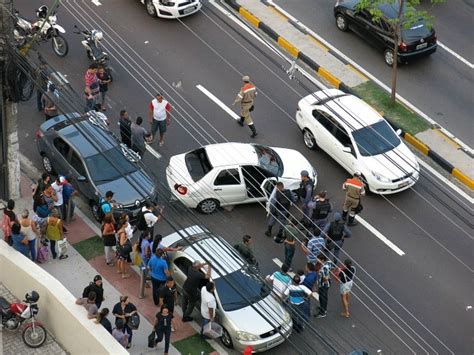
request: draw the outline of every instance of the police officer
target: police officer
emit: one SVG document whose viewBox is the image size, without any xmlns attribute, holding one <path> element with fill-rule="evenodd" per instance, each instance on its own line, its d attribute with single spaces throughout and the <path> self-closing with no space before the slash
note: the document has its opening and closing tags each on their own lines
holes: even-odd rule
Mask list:
<svg viewBox="0 0 474 355">
<path fill-rule="evenodd" d="M 278 241 L 283 238 L 282 236 L 284 227 L 287 223 L 290 208 L 293 203 L 296 202 L 296 198 L 290 190 L 284 188 L 284 184 L 281 182 L 276 182 L 276 188 L 274 197 L 271 199 L 270 214 L 268 221 L 268 227 L 265 235 L 269 237 L 271 236 L 272 228 L 275 222 L 279 222 L 279 230 L 275 240 Z"/>
<path fill-rule="evenodd" d="M 312 210 L 310 202 L 312 202 L 313 198 L 313 180 L 309 176 L 308 171 L 304 170 L 300 173 L 301 179 L 299 191 L 299 197 L 302 203 L 301 208 L 304 216 L 300 222 L 305 226 L 309 226 L 311 223 L 311 218 Z"/>
<path fill-rule="evenodd" d="M 238 122 L 242 127 L 245 122 L 249 127 L 252 132 L 251 138 L 257 137 L 257 133 L 252 119 L 250 113 L 254 108 L 254 101 L 257 94 L 256 87 L 250 82 L 250 78 L 247 74 L 242 78 L 244 85 L 240 90 L 232 106 L 240 102 L 241 106 L 240 119 Z"/>
<path fill-rule="evenodd" d="M 353 226 L 358 223 L 355 219 L 356 209 L 360 203 L 361 196 L 365 195 L 365 190 L 364 185 L 361 179 L 361 173 L 356 171 L 354 173 L 352 178 L 347 179 L 344 183 L 342 187 L 346 192 L 345 199 L 343 206 L 343 212 L 342 216 L 343 220 L 346 220 L 348 213 L 349 215 L 348 225 Z"/>
<path fill-rule="evenodd" d="M 312 217 L 313 222 L 316 226 L 314 232 L 317 233 L 322 230 L 323 230 L 326 225 L 328 221 L 328 217 L 332 209 L 332 205 L 326 197 L 326 191 L 320 191 L 315 197 L 312 201 L 308 203 L 309 207 L 313 210 Z"/>
<path fill-rule="evenodd" d="M 344 243 L 344 239 L 351 237 L 352 233 L 347 227 L 342 219 L 341 215 L 338 211 L 334 215 L 334 221 L 326 225 L 326 227 L 321 231 L 320 237 L 326 238 L 326 250 L 330 252 L 334 249 L 334 264 L 338 265 L 340 251 Z"/>
</svg>

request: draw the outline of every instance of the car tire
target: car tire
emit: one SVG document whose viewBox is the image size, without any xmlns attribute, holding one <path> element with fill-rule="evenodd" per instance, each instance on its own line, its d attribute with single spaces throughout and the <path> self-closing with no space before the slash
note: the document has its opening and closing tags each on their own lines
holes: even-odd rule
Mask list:
<svg viewBox="0 0 474 355">
<path fill-rule="evenodd" d="M 45 171 L 49 174 L 54 174 L 55 172 L 52 164 L 50 159 L 49 158 L 46 154 L 42 154 L 42 164 Z"/>
<path fill-rule="evenodd" d="M 303 139 L 305 146 L 309 149 L 314 150 L 318 147 L 317 146 L 316 140 L 313 134 L 309 129 L 305 128 L 303 131 Z"/>
<path fill-rule="evenodd" d="M 213 199 L 207 199 L 205 200 L 200 202 L 197 208 L 200 213 L 207 214 L 211 214 L 215 212 L 219 206 L 219 202 L 217 200 Z"/>
<path fill-rule="evenodd" d="M 224 327 L 222 330 L 223 333 L 221 337 L 221 341 L 226 348 L 232 349 L 233 347 L 233 343 L 229 333 L 228 332 Z"/>
<path fill-rule="evenodd" d="M 384 60 L 387 65 L 391 67 L 393 66 L 394 62 L 394 54 L 393 49 L 387 48 L 384 51 Z"/>
<path fill-rule="evenodd" d="M 154 5 L 152 0 L 146 0 L 145 3 L 146 10 L 149 16 L 154 17 L 158 17 L 157 9 L 156 9 L 155 5 Z"/>
<path fill-rule="evenodd" d="M 98 203 L 94 201 L 90 201 L 90 203 L 89 203 L 92 215 L 97 222 L 101 222 L 99 218 L 98 211 L 99 207 Z"/>
<path fill-rule="evenodd" d="M 346 17 L 342 14 L 340 14 L 340 13 L 336 15 L 336 25 L 338 29 L 344 32 L 345 32 L 348 30 L 348 26 Z"/>
</svg>

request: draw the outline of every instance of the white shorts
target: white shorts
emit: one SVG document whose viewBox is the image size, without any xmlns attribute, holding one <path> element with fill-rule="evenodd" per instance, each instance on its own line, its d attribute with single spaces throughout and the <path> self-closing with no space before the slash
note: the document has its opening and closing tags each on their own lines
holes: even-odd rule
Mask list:
<svg viewBox="0 0 474 355">
<path fill-rule="evenodd" d="M 345 283 L 341 283 L 340 286 L 340 294 L 346 294 L 350 292 L 352 288 L 353 284 L 353 281 L 351 280 Z"/>
</svg>

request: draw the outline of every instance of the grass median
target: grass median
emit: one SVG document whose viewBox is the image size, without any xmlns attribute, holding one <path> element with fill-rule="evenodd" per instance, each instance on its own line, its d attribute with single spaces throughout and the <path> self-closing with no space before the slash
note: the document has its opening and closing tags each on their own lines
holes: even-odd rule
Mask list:
<svg viewBox="0 0 474 355">
<path fill-rule="evenodd" d="M 86 260 L 90 260 L 96 257 L 104 254 L 104 245 L 102 239 L 98 235 L 92 237 L 74 244 L 73 245 L 77 252 L 83 256 Z"/>
<path fill-rule="evenodd" d="M 193 355 L 210 354 L 216 351 L 204 340 L 203 340 L 199 334 L 195 335 L 173 343 L 173 345 L 181 354 L 188 355 Z"/>
</svg>

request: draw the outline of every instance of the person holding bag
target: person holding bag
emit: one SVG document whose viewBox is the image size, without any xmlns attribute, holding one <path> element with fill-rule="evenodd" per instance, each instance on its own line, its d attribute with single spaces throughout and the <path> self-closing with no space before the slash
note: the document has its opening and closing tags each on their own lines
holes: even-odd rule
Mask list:
<svg viewBox="0 0 474 355">
<path fill-rule="evenodd" d="M 54 260 L 57 258 L 56 246 L 56 242 L 63 240 L 63 222 L 59 217 L 59 213 L 56 208 L 51 211 L 51 216 L 47 218 L 45 229 L 45 234 L 46 238 L 50 241 L 50 249 Z M 58 259 L 64 259 L 69 256 L 66 254 L 62 254 Z"/>
<path fill-rule="evenodd" d="M 164 354 L 167 355 L 169 350 L 170 341 L 172 329 L 174 326 L 174 320 L 173 314 L 169 312 L 169 310 L 165 304 L 161 309 L 161 311 L 157 313 L 154 325 L 154 331 L 156 334 L 156 340 L 154 340 L 154 346 L 159 343 L 164 339 L 165 341 Z"/>
<path fill-rule="evenodd" d="M 102 239 L 104 244 L 104 248 L 106 264 L 110 266 L 114 265 L 113 247 L 115 247 L 117 243 L 115 233 L 115 229 L 113 221 L 113 217 L 112 214 L 107 214 L 104 218 L 103 224 L 101 229 L 102 235 Z"/>
</svg>

